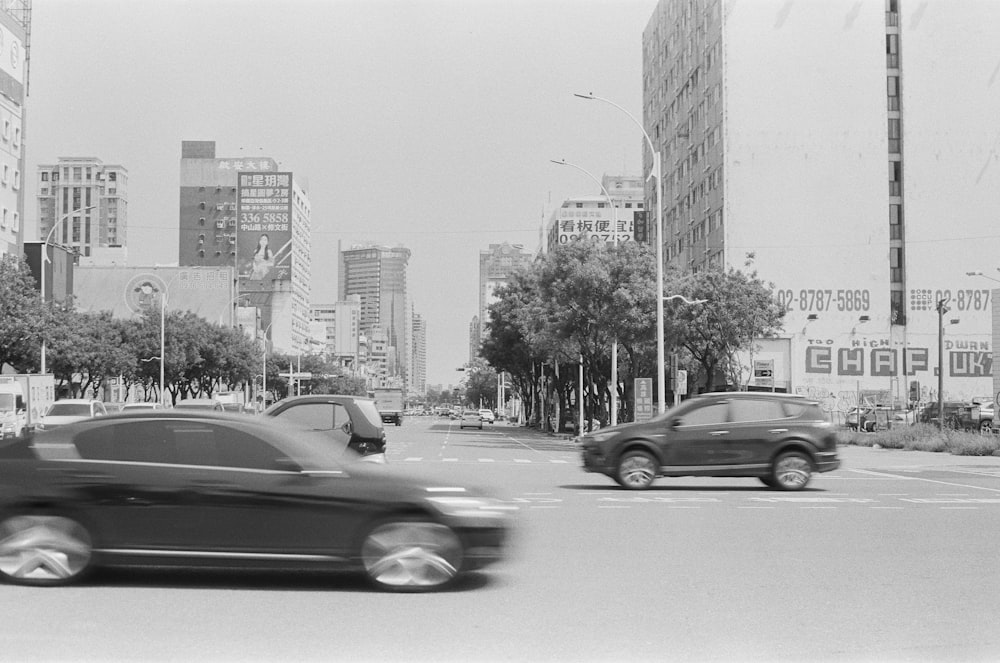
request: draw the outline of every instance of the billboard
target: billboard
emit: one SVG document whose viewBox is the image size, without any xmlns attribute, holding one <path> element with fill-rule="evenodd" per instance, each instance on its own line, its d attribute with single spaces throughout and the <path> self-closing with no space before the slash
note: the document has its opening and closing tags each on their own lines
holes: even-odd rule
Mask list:
<svg viewBox="0 0 1000 663">
<path fill-rule="evenodd" d="M 641 210 L 622 209 L 614 211 L 618 214 L 613 214 L 612 210 L 604 208 L 592 209 L 562 208 L 556 213 L 555 230 L 555 238 L 557 244 L 566 244 L 581 238 L 588 238 L 592 241 L 615 242 L 623 242 L 635 240 L 635 226 L 637 218 L 645 224 L 645 212 Z"/>
<path fill-rule="evenodd" d="M 138 315 L 159 313 L 162 293 L 167 292 L 166 310 L 190 311 L 212 323 L 231 325 L 233 301 L 232 269 L 215 267 L 171 267 L 163 268 L 110 266 L 77 266 L 74 270 L 73 286 L 77 309 L 84 312 L 111 311 L 114 318 L 128 318 Z"/>
<path fill-rule="evenodd" d="M 291 172 L 238 172 L 237 199 L 237 228 L 236 239 L 240 292 L 269 292 L 275 290 L 274 281 L 289 281 L 291 274 L 292 218 L 293 193 Z"/>
<path fill-rule="evenodd" d="M 24 103 L 25 73 L 25 57 L 24 30 L 17 23 L 4 12 L 0 10 L 0 93 L 20 105 Z"/>
</svg>

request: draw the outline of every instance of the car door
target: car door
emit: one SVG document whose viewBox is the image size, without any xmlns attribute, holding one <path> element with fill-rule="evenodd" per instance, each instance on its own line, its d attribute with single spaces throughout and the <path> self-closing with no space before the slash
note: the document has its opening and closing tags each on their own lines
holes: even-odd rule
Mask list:
<svg viewBox="0 0 1000 663">
<path fill-rule="evenodd" d="M 190 420 L 175 422 L 173 428 L 179 462 L 187 469 L 186 485 L 192 507 L 189 516 L 194 538 L 203 550 L 234 555 L 263 555 L 262 559 L 282 560 L 284 555 L 343 555 L 352 542 L 344 535 L 366 516 L 366 509 L 349 488 L 350 476 L 344 471 L 327 471 L 317 475 L 306 473 L 280 449 L 249 430 L 219 422 Z"/>
<path fill-rule="evenodd" d="M 729 403 L 730 434 L 726 438 L 725 449 L 719 456 L 721 462 L 737 469 L 759 469 L 766 468 L 770 462 L 775 443 L 787 436 L 793 418 L 786 416 L 785 410 L 780 402 L 764 398 L 732 398 Z"/>
<path fill-rule="evenodd" d="M 670 422 L 670 429 L 667 435 L 668 449 L 666 455 L 667 464 L 676 468 L 705 468 L 719 464 L 727 449 L 725 441 L 730 433 L 727 414 L 727 399 L 707 400 L 704 404 L 684 412 Z"/>
</svg>

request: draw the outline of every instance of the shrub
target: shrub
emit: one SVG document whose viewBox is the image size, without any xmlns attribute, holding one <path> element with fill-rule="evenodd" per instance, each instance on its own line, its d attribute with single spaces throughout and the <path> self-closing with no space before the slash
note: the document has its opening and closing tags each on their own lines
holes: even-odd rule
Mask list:
<svg viewBox="0 0 1000 663">
<path fill-rule="evenodd" d="M 861 433 L 853 431 L 839 431 L 838 442 L 843 445 L 864 446 L 871 447 L 876 445 L 883 448 L 935 452 L 947 452 L 954 455 L 971 456 L 1000 456 L 1000 436 L 960 431 L 951 429 L 939 430 L 936 426 L 928 424 L 918 424 L 910 426 L 900 426 L 892 429 L 870 433 Z"/>
</svg>

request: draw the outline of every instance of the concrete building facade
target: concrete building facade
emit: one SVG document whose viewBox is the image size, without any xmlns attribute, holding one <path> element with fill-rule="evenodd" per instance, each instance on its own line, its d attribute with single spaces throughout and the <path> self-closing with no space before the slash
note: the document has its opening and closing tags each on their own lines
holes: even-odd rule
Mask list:
<svg viewBox="0 0 1000 663">
<path fill-rule="evenodd" d="M 24 137 L 23 131 L 28 74 L 27 61 L 28 35 L 30 31 L 30 7 L 27 11 L 16 6 L 0 8 L 0 256 L 7 254 L 21 255 L 24 240 L 24 221 L 25 207 L 22 177 L 25 162 Z"/>
<path fill-rule="evenodd" d="M 881 392 L 883 401 L 905 402 L 912 388 L 923 401 L 937 398 L 937 365 L 944 369 L 944 397 L 955 400 L 993 393 L 989 282 L 969 272 L 994 271 L 1000 240 L 993 229 L 1000 202 L 1000 181 L 995 118 L 1000 116 L 1000 86 L 989 84 L 995 76 L 993 45 L 1000 36 L 1000 4 L 985 1 L 924 3 L 908 0 L 738 3 L 721 0 L 661 0 L 643 34 L 643 123 L 663 161 L 664 254 L 668 264 L 686 271 L 751 268 L 774 285 L 775 296 L 787 311 L 781 337 L 759 343 L 756 359 L 774 359 L 774 387 L 823 399 L 833 407 L 846 408 L 860 392 Z M 937 350 L 941 319 L 944 324 L 944 357 Z M 644 172 L 650 173 L 653 155 L 644 149 Z M 647 203 L 656 206 L 652 184 L 646 190 Z"/>
<path fill-rule="evenodd" d="M 92 258 L 89 263 L 100 262 L 99 258 L 106 256 L 108 264 L 126 262 L 128 213 L 128 172 L 122 165 L 106 165 L 96 157 L 60 157 L 55 164 L 39 165 L 37 171 L 37 205 L 36 209 L 40 239 L 45 240 L 52 231 L 51 241 L 73 249 L 82 258 Z"/>
</svg>

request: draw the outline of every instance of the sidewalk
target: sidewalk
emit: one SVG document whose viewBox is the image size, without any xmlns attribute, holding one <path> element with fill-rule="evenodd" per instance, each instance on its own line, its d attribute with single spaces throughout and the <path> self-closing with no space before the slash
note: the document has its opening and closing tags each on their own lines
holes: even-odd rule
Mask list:
<svg viewBox="0 0 1000 663">
<path fill-rule="evenodd" d="M 877 468 L 888 469 L 940 467 L 989 467 L 1000 468 L 1000 456 L 962 456 L 941 452 L 914 451 L 845 445 L 840 445 L 838 450 L 842 463 L 842 468 Z"/>
</svg>

